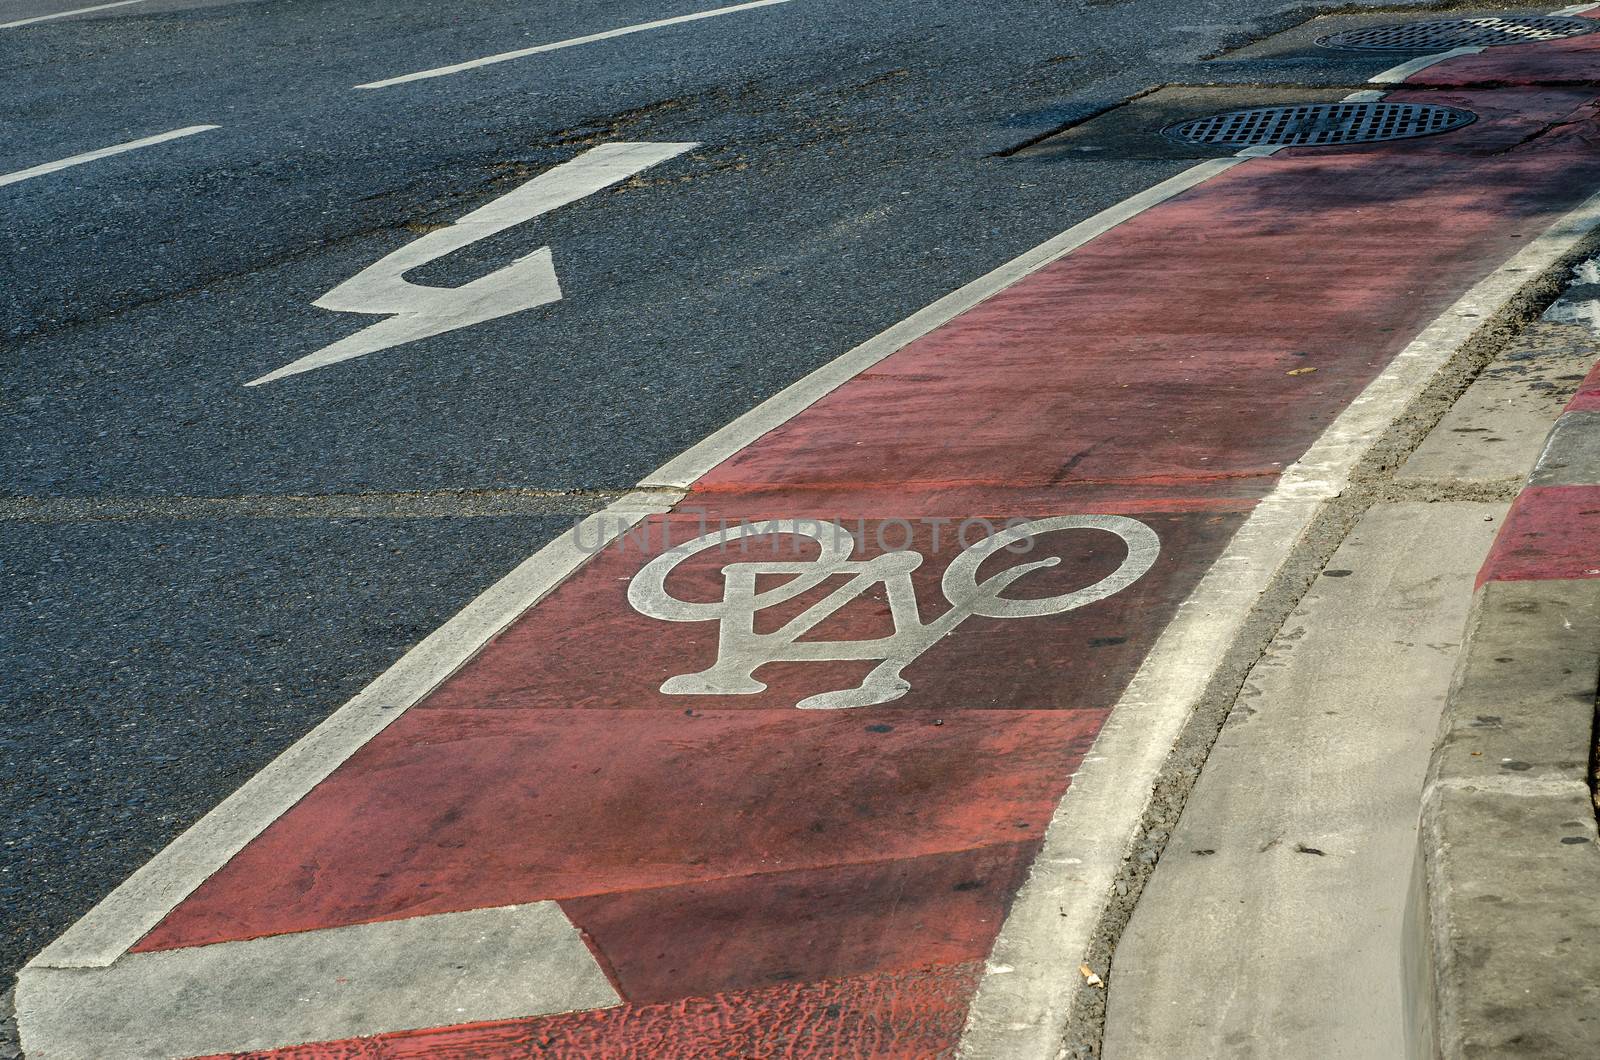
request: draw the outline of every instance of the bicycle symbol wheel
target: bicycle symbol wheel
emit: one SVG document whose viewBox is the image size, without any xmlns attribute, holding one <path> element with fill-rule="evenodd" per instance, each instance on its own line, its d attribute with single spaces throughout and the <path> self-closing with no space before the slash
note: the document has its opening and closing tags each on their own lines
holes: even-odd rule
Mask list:
<svg viewBox="0 0 1600 1060">
<path fill-rule="evenodd" d="M 1037 617 L 1062 613 L 1102 600 L 1129 586 L 1151 568 L 1159 554 L 1160 542 L 1154 531 L 1138 520 L 1116 515 L 1087 515 L 1046 518 L 1012 526 L 966 549 L 949 564 L 942 579 L 943 592 L 954 605 L 967 600 L 972 614 L 1001 619 Z M 1012 578 L 993 589 L 985 588 L 1005 578 L 1004 570 L 979 584 L 976 576 L 982 563 L 996 552 L 1011 545 L 1039 538 L 1045 534 L 1070 530 L 1094 530 L 1112 534 L 1122 539 L 1129 553 L 1115 571 L 1091 585 L 1056 596 L 1034 599 L 1004 598 L 997 594 Z M 1051 559 L 1028 565 L 1033 567 L 1052 566 L 1058 561 Z"/>
</svg>

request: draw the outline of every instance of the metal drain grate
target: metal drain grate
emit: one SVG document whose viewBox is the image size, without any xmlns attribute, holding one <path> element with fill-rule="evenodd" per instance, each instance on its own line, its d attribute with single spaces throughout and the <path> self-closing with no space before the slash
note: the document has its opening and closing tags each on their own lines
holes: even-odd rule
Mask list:
<svg viewBox="0 0 1600 1060">
<path fill-rule="evenodd" d="M 1366 102 L 1362 103 L 1322 103 L 1256 108 L 1227 112 L 1178 123 L 1163 130 L 1164 136 L 1184 143 L 1228 147 L 1269 146 L 1317 146 L 1376 142 L 1431 135 L 1468 125 L 1477 117 L 1469 111 L 1437 105 L 1408 103 Z"/>
<path fill-rule="evenodd" d="M 1482 47 L 1558 40 L 1590 33 L 1600 27 L 1600 22 L 1590 19 L 1563 17 L 1517 17 L 1513 16 L 1442 20 L 1370 27 L 1337 33 L 1320 39 L 1317 43 L 1324 47 L 1352 50 L 1439 52 L 1463 47 Z"/>
</svg>

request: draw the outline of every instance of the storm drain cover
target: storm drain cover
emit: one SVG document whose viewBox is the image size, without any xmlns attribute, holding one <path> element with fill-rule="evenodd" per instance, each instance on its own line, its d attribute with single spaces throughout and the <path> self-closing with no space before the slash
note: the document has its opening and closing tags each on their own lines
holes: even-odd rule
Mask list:
<svg viewBox="0 0 1600 1060">
<path fill-rule="evenodd" d="M 1482 47 L 1559 40 L 1592 32 L 1600 27 L 1596 20 L 1570 17 L 1486 17 L 1430 21 L 1370 27 L 1333 34 L 1317 41 L 1324 47 L 1352 50 L 1364 50 L 1436 52 L 1465 47 Z"/>
<path fill-rule="evenodd" d="M 1365 143 L 1432 135 L 1459 128 L 1476 120 L 1474 113 L 1456 108 L 1426 104 L 1381 102 L 1321 103 L 1243 109 L 1185 121 L 1165 128 L 1162 134 L 1180 142 L 1222 147 L 1277 146 L 1314 146 Z"/>
</svg>

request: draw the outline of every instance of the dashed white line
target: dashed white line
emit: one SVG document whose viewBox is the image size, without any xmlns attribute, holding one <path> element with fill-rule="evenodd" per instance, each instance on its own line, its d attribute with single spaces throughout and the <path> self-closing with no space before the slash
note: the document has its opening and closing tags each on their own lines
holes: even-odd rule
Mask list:
<svg viewBox="0 0 1600 1060">
<path fill-rule="evenodd" d="M 427 70 L 354 86 L 357 89 L 377 89 L 403 83 L 444 76 L 489 65 L 636 33 L 788 2 L 791 0 L 753 0 L 745 3 L 613 29 L 553 43 L 498 54 L 457 64 Z"/>
<path fill-rule="evenodd" d="M 101 4 L 88 7 L 50 14 L 30 17 L 10 22 L 0 23 L 0 29 L 9 29 L 47 21 L 62 19 L 78 15 L 145 2 L 143 0 L 116 0 L 116 2 Z"/>
<path fill-rule="evenodd" d="M 215 125 L 196 125 L 88 152 L 6 174 L 0 176 L 0 187 L 111 156 L 172 140 L 219 128 Z"/>
</svg>

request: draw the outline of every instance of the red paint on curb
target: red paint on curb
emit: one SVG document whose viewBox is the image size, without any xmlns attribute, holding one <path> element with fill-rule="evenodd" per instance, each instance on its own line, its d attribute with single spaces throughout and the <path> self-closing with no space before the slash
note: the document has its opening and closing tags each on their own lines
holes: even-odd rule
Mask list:
<svg viewBox="0 0 1600 1060">
<path fill-rule="evenodd" d="M 1564 411 L 1569 412 L 1589 412 L 1600 411 L 1600 363 L 1596 363 L 1592 368 L 1567 406 Z"/>
<path fill-rule="evenodd" d="M 1600 578 L 1600 490 L 1600 486 L 1526 487 L 1513 504 L 1476 582 L 1479 586 L 1492 581 Z"/>
</svg>

